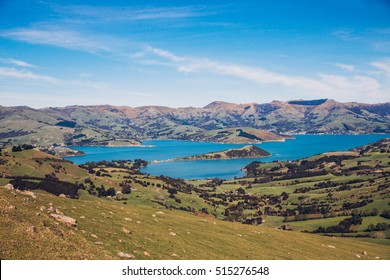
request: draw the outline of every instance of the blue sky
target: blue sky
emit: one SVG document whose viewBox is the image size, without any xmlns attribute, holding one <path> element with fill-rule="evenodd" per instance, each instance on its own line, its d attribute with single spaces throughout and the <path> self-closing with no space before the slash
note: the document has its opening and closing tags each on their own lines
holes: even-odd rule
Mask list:
<svg viewBox="0 0 390 280">
<path fill-rule="evenodd" d="M 161 105 L 173 107 L 192 106 L 200 107 L 217 100 L 239 103 L 262 103 L 278 100 L 332 98 L 342 102 L 354 102 L 377 103 L 390 101 L 390 2 L 386 0 L 346 0 L 291 1 L 284 0 L 196 1 L 90 1 L 0 0 L 0 106 L 26 105 L 37 108 L 52 106 L 109 104 L 134 106 L 151 105 Z"/>
</svg>

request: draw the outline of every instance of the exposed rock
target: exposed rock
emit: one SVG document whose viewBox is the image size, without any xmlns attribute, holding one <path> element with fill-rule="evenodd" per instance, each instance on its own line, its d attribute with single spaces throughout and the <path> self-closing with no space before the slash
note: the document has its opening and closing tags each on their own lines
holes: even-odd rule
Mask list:
<svg viewBox="0 0 390 280">
<path fill-rule="evenodd" d="M 31 196 L 32 198 L 36 199 L 36 194 L 32 193 L 34 192 L 28 191 L 22 191 L 21 193 L 25 195 Z"/>
<path fill-rule="evenodd" d="M 131 234 L 130 230 L 124 227 L 122 227 L 122 232 L 126 233 L 124 234 L 129 234 L 130 233 Z"/>
<path fill-rule="evenodd" d="M 45 211 L 46 209 L 46 207 L 44 206 L 40 206 L 39 210 L 40 208 L 40 211 Z"/>
<path fill-rule="evenodd" d="M 59 197 L 62 198 L 66 198 L 66 195 L 64 194 L 60 194 Z"/>
<path fill-rule="evenodd" d="M 356 257 L 360 259 L 362 257 L 358 254 L 356 254 Z"/>
<path fill-rule="evenodd" d="M 150 256 L 150 254 L 146 251 L 145 251 L 142 253 L 146 256 Z"/>
<path fill-rule="evenodd" d="M 327 245 L 328 249 L 329 248 L 335 249 L 335 246 L 331 245 Z"/>
<path fill-rule="evenodd" d="M 56 220 L 65 224 L 68 226 L 74 227 L 77 226 L 77 222 L 76 219 L 66 216 L 54 213 L 50 213 L 50 216 L 56 219 Z"/>
<path fill-rule="evenodd" d="M 64 215 L 63 211 L 62 213 L 58 208 L 55 210 L 55 213 L 60 215 Z"/>
<path fill-rule="evenodd" d="M 80 219 L 85 219 L 85 216 L 80 216 Z"/>
<path fill-rule="evenodd" d="M 15 210 L 16 208 L 17 207 L 12 205 L 7 208 L 10 210 Z"/>
<path fill-rule="evenodd" d="M 176 233 L 172 232 L 170 232 L 169 235 L 174 236 L 176 236 Z"/>
<path fill-rule="evenodd" d="M 4 188 L 10 190 L 14 190 L 14 189 L 13 185 L 8 183 L 8 184 L 5 185 Z"/>
<path fill-rule="evenodd" d="M 156 214 L 165 215 L 165 213 L 161 211 L 157 211 L 159 212 L 156 212 Z"/>
<path fill-rule="evenodd" d="M 91 234 L 90 236 L 96 239 L 100 238 L 95 234 Z"/>
<path fill-rule="evenodd" d="M 176 253 L 172 253 L 172 257 L 178 257 L 178 255 Z"/>
<path fill-rule="evenodd" d="M 30 226 L 29 228 L 28 226 L 27 233 L 28 233 L 32 234 L 37 233 L 37 228 L 34 226 Z"/>
<path fill-rule="evenodd" d="M 131 223 L 132 219 L 130 218 L 126 218 L 128 217 L 124 218 L 126 221 L 130 221 Z"/>
<path fill-rule="evenodd" d="M 118 252 L 118 256 L 122 258 L 133 259 L 134 257 L 134 255 L 129 254 L 122 252 Z"/>
<path fill-rule="evenodd" d="M 363 255 L 367 255 L 367 252 L 365 251 L 362 252 Z"/>
</svg>

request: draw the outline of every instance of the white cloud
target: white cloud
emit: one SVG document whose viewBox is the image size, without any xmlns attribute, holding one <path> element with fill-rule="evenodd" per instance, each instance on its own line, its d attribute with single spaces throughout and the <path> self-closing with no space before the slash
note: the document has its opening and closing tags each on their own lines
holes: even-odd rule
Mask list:
<svg viewBox="0 0 390 280">
<path fill-rule="evenodd" d="M 50 28 L 45 27 L 41 28 L 24 28 L 13 30 L 0 32 L 0 36 L 8 38 L 15 40 L 22 41 L 34 44 L 42 44 L 60 47 L 69 49 L 80 50 L 89 52 L 93 53 L 101 51 L 112 51 L 110 47 L 106 45 L 107 40 L 112 44 L 114 43 L 112 39 L 90 36 L 73 31 L 66 30 L 62 30 L 57 28 Z"/>
<path fill-rule="evenodd" d="M 261 67 L 252 67 L 222 62 L 206 58 L 197 58 L 190 56 L 181 56 L 167 50 L 148 45 L 134 44 L 129 46 L 128 42 L 114 38 L 104 39 L 100 36 L 86 35 L 78 32 L 46 27 L 46 28 L 17 29 L 0 33 L 0 36 L 36 44 L 45 44 L 97 54 L 103 52 L 117 55 L 123 58 L 136 60 L 147 65 L 159 65 L 173 68 L 182 73 L 212 73 L 223 76 L 230 76 L 250 81 L 260 85 L 274 85 L 276 91 L 282 92 L 286 90 L 302 95 L 306 94 L 312 96 L 335 96 L 340 98 L 347 97 L 351 100 L 355 99 L 355 93 L 367 96 L 372 95 L 385 96 L 382 85 L 374 77 L 353 75 L 341 76 L 325 73 L 311 76 L 295 75 L 288 75 L 269 70 Z M 45 80 L 49 82 L 58 82 L 59 80 L 46 76 L 38 75 L 25 70 L 21 71 L 11 68 L 0 68 L 0 75 L 17 78 Z M 390 60 L 370 63 L 388 77 L 390 76 Z M 92 82 L 70 81 L 63 81 L 77 86 L 95 88 L 105 88 L 102 84 Z M 354 72 L 354 66 L 346 64 L 335 64 L 348 72 Z M 134 49 L 132 53 L 130 47 Z"/>
<path fill-rule="evenodd" d="M 375 96 L 382 100 L 386 98 L 386 92 L 382 90 L 382 86 L 380 82 L 372 77 L 359 75 L 349 76 L 343 76 L 331 74 L 319 74 L 312 77 L 282 74 L 258 67 L 250 67 L 234 64 L 229 64 L 203 58 L 198 59 L 191 57 L 184 57 L 178 56 L 171 52 L 158 49 L 160 51 L 150 51 L 152 54 L 169 61 L 168 65 L 175 67 L 178 71 L 183 73 L 206 72 L 222 75 L 235 77 L 254 82 L 260 85 L 269 85 L 280 86 L 290 90 L 304 94 L 308 93 L 310 96 L 329 97 L 339 100 L 355 100 L 357 96 Z M 372 64 L 389 74 L 390 76 L 390 61 Z M 339 66 L 348 71 L 352 71 L 355 69 L 353 65 L 340 64 Z M 143 56 L 148 55 L 143 52 Z"/>
<path fill-rule="evenodd" d="M 85 78 L 92 77 L 95 75 L 91 73 L 82 73 L 78 76 L 81 78 Z"/>
<path fill-rule="evenodd" d="M 375 67 L 380 70 L 386 76 L 390 78 L 390 59 L 384 59 L 386 60 L 374 62 L 370 63 L 371 66 Z"/>
<path fill-rule="evenodd" d="M 335 65 L 342 69 L 349 72 L 353 72 L 355 69 L 355 67 L 353 65 L 345 64 L 344 64 L 339 63 Z"/>
<path fill-rule="evenodd" d="M 0 58 L 0 61 L 4 63 L 10 64 L 21 67 L 32 68 L 37 67 L 24 61 L 19 60 L 11 58 Z"/>
<path fill-rule="evenodd" d="M 23 69 L 21 70 L 13 68 L 0 67 L 0 78 L 3 77 L 14 79 L 42 81 L 51 84 L 59 85 L 63 87 L 67 87 L 84 88 L 99 90 L 105 90 L 107 91 L 112 90 L 107 83 L 82 80 L 64 80 L 49 76 L 37 74 L 27 70 Z"/>
<path fill-rule="evenodd" d="M 320 74 L 321 79 L 324 84 L 331 86 L 331 89 L 339 91 L 341 90 L 354 91 L 374 91 L 380 89 L 380 83 L 376 80 L 370 77 L 366 76 L 354 76 L 350 78 L 346 77 L 329 74 Z"/>
<path fill-rule="evenodd" d="M 154 54 L 160 57 L 166 58 L 167 59 L 173 62 L 178 62 L 186 60 L 186 59 L 187 58 L 178 56 L 169 51 L 157 48 L 151 47 L 152 46 L 147 46 L 146 51 Z"/>
<path fill-rule="evenodd" d="M 70 6 L 55 6 L 54 9 L 61 14 L 65 15 L 69 18 L 79 18 L 84 21 L 89 20 L 93 20 L 101 22 L 122 22 L 146 20 L 173 19 L 182 19 L 209 15 L 215 13 L 215 9 L 212 7 L 193 6 L 171 7 L 137 7 L 139 8 L 131 7 L 105 7 L 82 5 L 74 5 Z"/>
<path fill-rule="evenodd" d="M 45 81 L 53 84 L 57 84 L 61 81 L 60 80 L 49 76 L 36 74 L 31 72 L 27 70 L 19 70 L 14 68 L 0 67 L 0 76 L 18 79 L 39 80 Z"/>
</svg>

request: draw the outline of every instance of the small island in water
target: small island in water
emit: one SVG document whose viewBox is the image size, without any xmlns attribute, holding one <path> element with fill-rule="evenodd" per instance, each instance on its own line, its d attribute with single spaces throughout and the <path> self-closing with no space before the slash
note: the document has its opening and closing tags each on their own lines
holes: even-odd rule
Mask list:
<svg viewBox="0 0 390 280">
<path fill-rule="evenodd" d="M 270 153 L 256 146 L 252 145 L 247 145 L 241 148 L 233 149 L 229 149 L 217 152 L 212 152 L 199 155 L 190 156 L 179 158 L 174 159 L 174 161 L 189 160 L 221 160 L 226 159 L 249 158 L 257 158 L 266 157 L 271 155 Z"/>
</svg>

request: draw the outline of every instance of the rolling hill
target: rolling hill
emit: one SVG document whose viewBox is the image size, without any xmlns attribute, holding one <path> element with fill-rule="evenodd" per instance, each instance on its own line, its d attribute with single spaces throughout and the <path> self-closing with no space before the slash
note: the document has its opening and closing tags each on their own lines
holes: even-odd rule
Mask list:
<svg viewBox="0 0 390 280">
<path fill-rule="evenodd" d="M 390 141 L 386 139 L 346 152 L 329 153 L 291 162 L 253 163 L 246 167 L 247 177 L 231 180 L 186 180 L 143 174 L 138 170 L 147 163 L 140 160 L 87 163 L 79 166 L 29 147 L 21 151 L 13 151 L 9 148 L 1 150 L 0 176 L 0 192 L 0 258 L 5 259 L 389 259 L 389 194 L 389 170 Z"/>
<path fill-rule="evenodd" d="M 103 105 L 99 106 L 75 106 L 34 109 L 26 107 L 0 107 L 0 141 L 4 144 L 31 143 L 41 146 L 46 146 L 54 144 L 64 145 L 138 145 L 142 139 L 171 139 L 201 141 L 210 141 L 222 143 L 259 143 L 263 141 L 279 141 L 285 139 L 284 135 L 304 133 L 352 134 L 357 133 L 390 133 L 390 103 L 376 104 L 346 103 L 340 103 L 333 100 L 323 99 L 321 100 L 303 100 L 285 102 L 277 101 L 264 104 L 235 104 L 223 102 L 214 102 L 202 108 L 173 108 L 157 106 L 132 107 Z"/>
</svg>

